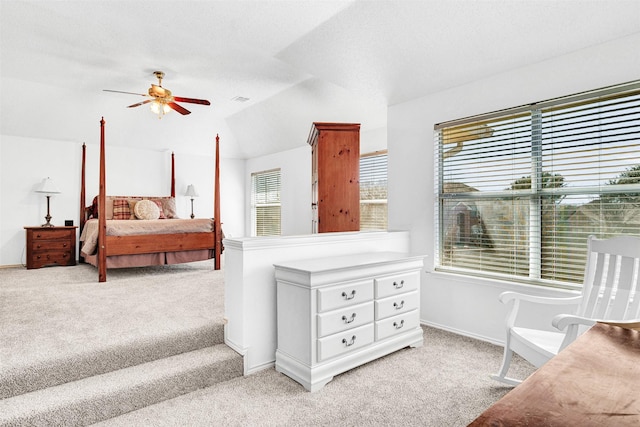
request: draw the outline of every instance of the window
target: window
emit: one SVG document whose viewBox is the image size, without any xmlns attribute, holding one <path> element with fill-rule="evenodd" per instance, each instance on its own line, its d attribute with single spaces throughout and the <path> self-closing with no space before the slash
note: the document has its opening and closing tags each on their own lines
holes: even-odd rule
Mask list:
<svg viewBox="0 0 640 427">
<path fill-rule="evenodd" d="M 281 179 L 280 169 L 276 169 L 252 174 L 252 223 L 253 225 L 252 236 L 260 236 L 281 235 L 281 205 L 280 201 Z"/>
<path fill-rule="evenodd" d="M 360 230 L 387 230 L 387 152 L 364 155 L 360 158 Z"/>
<path fill-rule="evenodd" d="M 593 234 L 601 238 L 623 234 L 640 235 L 640 82 L 627 84 L 467 119 L 436 125 L 437 162 L 436 166 L 438 235 L 437 263 L 439 269 L 524 281 L 529 283 L 574 286 L 582 282 L 586 252 L 587 235 Z"/>
</svg>

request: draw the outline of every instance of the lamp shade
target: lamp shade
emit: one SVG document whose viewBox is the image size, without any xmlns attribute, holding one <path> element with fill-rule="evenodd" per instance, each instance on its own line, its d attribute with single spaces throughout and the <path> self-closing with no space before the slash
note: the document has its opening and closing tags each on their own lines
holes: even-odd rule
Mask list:
<svg viewBox="0 0 640 427">
<path fill-rule="evenodd" d="M 35 191 L 36 192 L 40 193 L 53 194 L 61 193 L 61 192 L 58 188 L 48 176 L 47 178 L 43 179 L 42 183 L 39 186 Z"/>
<path fill-rule="evenodd" d="M 185 195 L 186 196 L 193 197 L 197 197 L 199 196 L 194 186 L 195 185 L 189 184 L 191 185 L 188 185 Z"/>
</svg>

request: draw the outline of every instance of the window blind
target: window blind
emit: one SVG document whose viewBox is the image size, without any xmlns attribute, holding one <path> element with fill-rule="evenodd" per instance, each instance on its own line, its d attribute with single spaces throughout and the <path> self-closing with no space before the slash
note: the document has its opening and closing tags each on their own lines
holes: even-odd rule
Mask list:
<svg viewBox="0 0 640 427">
<path fill-rule="evenodd" d="M 640 81 L 629 84 L 553 100 L 436 126 L 438 201 L 438 268 L 525 281 L 531 283 L 576 285 L 583 280 L 587 236 L 593 234 L 601 238 L 624 234 L 640 235 Z"/>
<path fill-rule="evenodd" d="M 363 155 L 360 159 L 360 175 L 359 179 L 360 189 L 360 230 L 387 230 L 387 152 L 368 155 Z"/>
<path fill-rule="evenodd" d="M 281 186 L 281 176 L 280 169 L 265 171 L 252 174 L 252 210 L 253 236 L 260 236 L 281 235 L 281 202 L 280 198 Z"/>
</svg>

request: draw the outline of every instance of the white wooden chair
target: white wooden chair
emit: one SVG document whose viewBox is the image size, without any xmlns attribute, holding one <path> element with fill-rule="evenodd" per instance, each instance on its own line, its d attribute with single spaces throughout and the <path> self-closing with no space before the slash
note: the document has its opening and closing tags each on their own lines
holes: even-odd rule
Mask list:
<svg viewBox="0 0 640 427">
<path fill-rule="evenodd" d="M 640 321 L 640 238 L 628 236 L 624 236 L 600 240 L 591 235 L 588 239 L 588 248 L 583 287 L 581 295 L 575 297 L 561 298 L 540 297 L 510 292 L 503 292 L 499 298 L 502 303 L 512 303 L 506 319 L 506 339 L 502 366 L 497 374 L 491 375 L 492 379 L 511 385 L 517 385 L 522 381 L 507 377 L 513 351 L 537 367 L 541 366 L 572 342 L 582 333 L 598 321 L 627 323 L 633 321 Z M 522 300 L 533 303 L 576 306 L 575 311 L 571 314 L 561 314 L 554 317 L 551 323 L 558 331 L 539 330 L 517 326 L 518 311 Z"/>
</svg>

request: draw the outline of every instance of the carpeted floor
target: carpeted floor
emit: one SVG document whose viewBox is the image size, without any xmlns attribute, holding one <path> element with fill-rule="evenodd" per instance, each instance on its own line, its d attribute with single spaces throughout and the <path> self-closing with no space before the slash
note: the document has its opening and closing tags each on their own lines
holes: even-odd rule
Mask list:
<svg viewBox="0 0 640 427">
<path fill-rule="evenodd" d="M 338 376 L 317 393 L 308 393 L 297 383 L 271 368 L 249 376 L 237 378 L 104 421 L 100 426 L 297 426 L 301 425 L 368 426 L 418 425 L 423 426 L 464 426 L 510 390 L 489 379 L 488 375 L 498 369 L 503 348 L 487 343 L 424 326 L 425 346 L 415 349 L 404 349 Z M 10 370 L 20 366 L 36 366 L 69 357 L 88 354 L 130 342 L 177 337 L 183 329 L 187 335 L 223 319 L 223 273 L 213 271 L 210 261 L 174 266 L 119 270 L 110 270 L 107 283 L 98 284 L 96 269 L 86 265 L 35 270 L 15 269 L 0 269 L 0 378 Z M 511 374 L 522 379 L 534 371 L 529 364 L 516 357 Z"/>
<path fill-rule="evenodd" d="M 222 340 L 222 326 L 224 307 L 223 271 L 213 271 L 213 263 L 209 261 L 195 263 L 167 266 L 109 270 L 107 283 L 98 283 L 97 269 L 85 264 L 69 267 L 57 267 L 28 270 L 21 268 L 0 269 L 0 398 L 12 393 L 17 394 L 51 385 L 55 378 L 78 378 L 152 360 L 181 351 L 200 348 Z M 100 360 L 101 367 L 91 363 L 82 364 L 85 372 L 78 372 L 78 367 L 68 365 L 79 358 L 85 361 Z M 159 351 L 158 341 L 167 343 Z M 212 327 L 215 322 L 221 326 L 216 329 Z M 41 378 L 45 371 L 49 378 Z M 7 390 L 7 383 L 12 387 L 12 391 Z M 203 339 L 212 343 L 202 343 Z"/>
<path fill-rule="evenodd" d="M 98 424 L 102 427 L 149 426 L 421 426 L 464 426 L 511 389 L 489 379 L 488 375 L 498 368 L 501 358 L 502 349 L 493 345 L 429 327 L 423 327 L 425 334 L 425 344 L 423 348 L 402 350 L 337 376 L 317 393 L 306 392 L 299 384 L 270 368 L 246 377 L 238 378 L 136 411 Z M 533 372 L 533 367 L 516 357 L 511 374 L 524 377 Z"/>
</svg>

